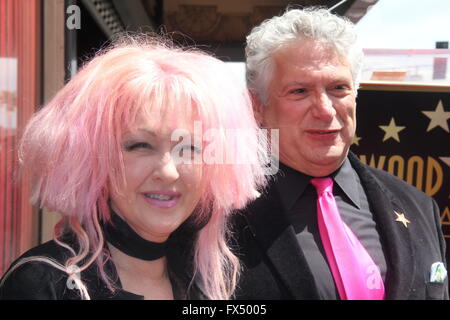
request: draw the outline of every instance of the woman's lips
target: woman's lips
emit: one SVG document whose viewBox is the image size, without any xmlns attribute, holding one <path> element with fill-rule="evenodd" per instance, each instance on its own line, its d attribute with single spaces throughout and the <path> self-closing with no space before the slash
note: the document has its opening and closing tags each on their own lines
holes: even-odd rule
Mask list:
<svg viewBox="0 0 450 320">
<path fill-rule="evenodd" d="M 171 208 L 175 206 L 178 202 L 181 196 L 181 193 L 177 192 L 169 191 L 150 191 L 142 193 L 146 201 L 150 204 L 159 208 Z"/>
</svg>

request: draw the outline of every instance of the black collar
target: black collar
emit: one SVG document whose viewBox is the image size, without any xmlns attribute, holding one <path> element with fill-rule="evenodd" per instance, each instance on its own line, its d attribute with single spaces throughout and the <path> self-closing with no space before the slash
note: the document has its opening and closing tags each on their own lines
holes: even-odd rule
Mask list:
<svg viewBox="0 0 450 320">
<path fill-rule="evenodd" d="M 296 170 L 280 162 L 279 171 L 276 177 L 277 183 L 276 185 L 283 205 L 288 209 L 292 208 L 296 202 L 306 190 L 312 177 Z M 359 182 L 357 175 L 347 157 L 343 164 L 340 168 L 330 175 L 342 191 L 346 196 L 350 203 L 360 209 L 360 195 L 357 187 Z"/>
<path fill-rule="evenodd" d="M 102 226 L 106 241 L 122 252 L 132 257 L 147 261 L 156 260 L 166 255 L 166 242 L 162 243 L 151 242 L 139 236 L 121 217 L 111 210 L 111 220 Z"/>
<path fill-rule="evenodd" d="M 359 209 L 361 208 L 361 203 L 359 191 L 358 187 L 361 183 L 359 178 L 356 172 L 352 166 L 348 158 L 346 158 L 343 164 L 332 176 L 337 184 L 346 196 L 350 203 L 355 206 Z"/>
</svg>

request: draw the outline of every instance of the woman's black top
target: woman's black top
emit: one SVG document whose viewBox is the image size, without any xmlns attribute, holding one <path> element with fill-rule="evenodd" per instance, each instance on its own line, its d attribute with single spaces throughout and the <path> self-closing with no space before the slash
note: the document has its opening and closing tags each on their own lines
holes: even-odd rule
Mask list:
<svg viewBox="0 0 450 320">
<path fill-rule="evenodd" d="M 10 299 L 17 300 L 28 299 L 51 300 L 81 300 L 80 292 L 66 273 L 45 262 L 37 261 L 27 262 L 16 269 L 6 278 L 4 283 L 0 288 L 0 299 Z M 114 293 L 109 290 L 101 278 L 97 266 L 94 262 L 90 267 L 81 273 L 81 280 L 85 285 L 92 300 L 118 299 L 125 300 L 145 299 L 142 296 L 123 290 L 114 264 L 110 258 L 104 268 L 107 275 L 114 281 L 114 285 L 117 289 Z M 169 277 L 171 281 L 175 299 L 204 299 L 201 289 L 194 283 L 190 288 L 189 293 L 187 289 L 190 283 L 190 278 L 187 271 L 189 269 L 182 259 L 183 255 L 173 250 L 167 254 L 169 269 Z M 13 265 L 25 257 L 42 256 L 49 257 L 64 265 L 68 258 L 72 256 L 69 250 L 59 245 L 54 241 L 50 241 L 31 249 L 16 260 Z M 75 249 L 76 244 L 68 242 Z"/>
</svg>

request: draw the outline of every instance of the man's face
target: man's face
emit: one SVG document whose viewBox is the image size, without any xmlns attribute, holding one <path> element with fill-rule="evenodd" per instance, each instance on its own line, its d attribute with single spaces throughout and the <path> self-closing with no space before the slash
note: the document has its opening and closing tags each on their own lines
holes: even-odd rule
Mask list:
<svg viewBox="0 0 450 320">
<path fill-rule="evenodd" d="M 325 176 L 338 169 L 345 159 L 355 133 L 356 123 L 356 95 L 349 63 L 345 58 L 341 57 L 328 45 L 311 40 L 305 40 L 301 44 L 294 42 L 276 51 L 273 57 L 274 70 L 273 77 L 269 83 L 267 105 L 256 104 L 256 115 L 262 126 L 266 128 L 280 128 L 280 145 L 279 153 L 281 162 L 297 170 L 312 176 Z"/>
</svg>

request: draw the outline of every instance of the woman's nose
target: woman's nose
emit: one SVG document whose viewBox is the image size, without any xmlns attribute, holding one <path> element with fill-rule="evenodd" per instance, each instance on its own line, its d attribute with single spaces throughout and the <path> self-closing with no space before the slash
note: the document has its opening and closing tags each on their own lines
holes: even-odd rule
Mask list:
<svg viewBox="0 0 450 320">
<path fill-rule="evenodd" d="M 170 153 L 166 153 L 158 164 L 154 169 L 153 174 L 153 179 L 158 180 L 170 182 L 178 179 L 180 175 L 175 160 L 171 155 Z"/>
</svg>

